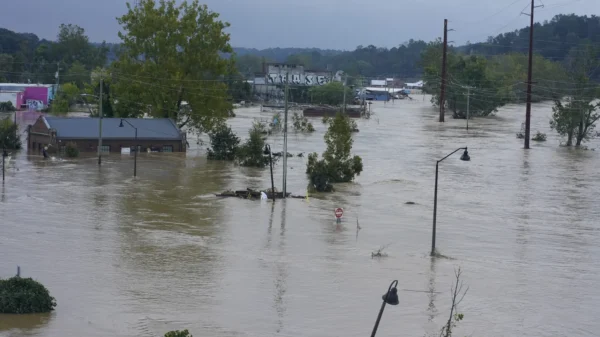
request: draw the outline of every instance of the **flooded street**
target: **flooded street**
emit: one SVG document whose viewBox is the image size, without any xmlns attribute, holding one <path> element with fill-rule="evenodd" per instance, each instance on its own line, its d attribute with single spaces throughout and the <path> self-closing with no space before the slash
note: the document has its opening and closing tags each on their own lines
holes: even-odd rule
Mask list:
<svg viewBox="0 0 600 337">
<path fill-rule="evenodd" d="M 454 120 L 449 112 L 444 123 L 437 123 L 437 111 L 419 96 L 414 100 L 372 104 L 376 114 L 369 120 L 359 120 L 352 152 L 363 158 L 364 170 L 354 183 L 337 185 L 335 193 L 275 202 L 215 198 L 214 194 L 228 189 L 265 188 L 270 186 L 269 170 L 242 168 L 230 163 L 206 161 L 205 147 L 191 140 L 188 154 L 140 154 L 137 179 L 133 179 L 133 156 L 105 155 L 101 169 L 93 156 L 63 161 L 48 161 L 22 150 L 10 163 L 4 185 L 0 187 L 0 278 L 12 277 L 20 265 L 23 277 L 33 277 L 47 286 L 59 304 L 51 315 L 0 316 L 0 336 L 87 337 L 161 336 L 169 330 L 188 329 L 195 336 L 288 336 L 325 337 L 369 336 L 389 283 L 397 278 L 400 305 L 386 307 L 377 336 L 436 336 L 449 315 L 450 291 L 456 266 L 462 267 L 464 283 L 470 288 L 459 310 L 466 316 L 455 331 L 455 336 L 598 336 L 600 292 L 600 209 L 596 203 L 600 182 L 600 152 L 560 148 L 558 135 L 549 129 L 550 102 L 532 106 L 532 135 L 538 130 L 548 134 L 548 142 L 534 143 L 527 152 L 515 135 L 524 119 L 524 106 L 504 106 L 495 117 L 472 119 L 467 132 L 464 120 Z M 305 195 L 307 152 L 323 152 L 325 125 L 314 118 L 315 134 L 289 134 L 288 151 L 305 155 L 288 159 L 288 192 Z M 437 223 L 437 248 L 447 259 L 430 259 L 435 161 L 462 146 L 468 146 L 472 161 L 463 163 L 458 152 L 440 164 Z M 252 108 L 239 110 L 230 125 L 245 139 L 253 118 L 270 118 L 273 114 Z M 279 135 L 268 138 L 274 152 L 282 151 L 283 137 Z M 343 224 L 335 224 L 333 208 L 344 207 Z M 370 254 L 386 244 L 387 258 L 372 259 Z M 275 186 L 281 190 L 282 162 L 275 167 Z M 18 123 L 34 122 L 25 115 L 18 116 Z M 356 236 L 356 218 L 363 229 Z M 586 145 L 597 149 L 597 140 Z"/>
</svg>

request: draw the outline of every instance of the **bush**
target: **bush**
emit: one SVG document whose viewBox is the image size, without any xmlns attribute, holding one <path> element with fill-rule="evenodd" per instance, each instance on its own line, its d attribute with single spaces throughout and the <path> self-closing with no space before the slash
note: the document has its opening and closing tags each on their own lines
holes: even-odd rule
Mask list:
<svg viewBox="0 0 600 337">
<path fill-rule="evenodd" d="M 11 118 L 7 118 L 0 121 L 0 149 L 2 148 L 13 149 L 17 150 L 21 149 L 22 145 L 19 133 L 18 132 L 18 125 L 12 122 Z"/>
<path fill-rule="evenodd" d="M 269 158 L 264 153 L 265 142 L 263 138 L 264 127 L 262 124 L 255 122 L 249 132 L 249 137 L 243 145 L 239 147 L 237 154 L 237 158 L 241 166 L 257 167 L 262 168 L 269 164 Z"/>
<path fill-rule="evenodd" d="M 185 330 L 181 330 L 183 331 L 178 330 L 167 332 L 164 337 L 193 337 L 189 332 L 187 329 Z"/>
<path fill-rule="evenodd" d="M 333 187 L 331 183 L 352 181 L 356 175 L 359 175 L 363 169 L 362 159 L 358 156 L 351 157 L 353 123 L 348 116 L 338 113 L 334 119 L 328 119 L 329 127 L 324 138 L 327 145 L 327 150 L 322 154 L 323 159 L 319 160 L 317 153 L 312 153 L 308 155 L 307 172 L 310 180 L 309 189 L 321 192 L 329 192 L 333 191 Z"/>
<path fill-rule="evenodd" d="M 0 313 L 24 314 L 29 313 L 43 313 L 52 311 L 56 305 L 56 301 L 49 293 L 48 289 L 38 282 L 30 278 L 23 278 L 16 276 L 6 280 L 0 279 Z"/>
<path fill-rule="evenodd" d="M 211 148 L 206 150 L 209 152 L 207 158 L 210 160 L 234 160 L 239 146 L 240 140 L 235 134 L 230 127 L 226 125 L 222 125 L 214 131 L 209 134 L 211 146 Z"/>
<path fill-rule="evenodd" d="M 294 112 L 293 117 L 292 115 L 293 126 L 295 130 L 303 132 L 314 132 L 315 130 L 312 124 L 313 123 L 310 123 L 306 117 L 302 116 L 301 117 L 298 113 Z"/>
<path fill-rule="evenodd" d="M 74 158 L 79 156 L 79 151 L 77 147 L 77 144 L 73 142 L 69 142 L 65 144 L 65 154 L 67 157 Z"/>
<path fill-rule="evenodd" d="M 0 102 L 0 112 L 12 112 L 16 110 L 14 106 L 11 101 L 7 101 L 5 102 Z"/>
</svg>

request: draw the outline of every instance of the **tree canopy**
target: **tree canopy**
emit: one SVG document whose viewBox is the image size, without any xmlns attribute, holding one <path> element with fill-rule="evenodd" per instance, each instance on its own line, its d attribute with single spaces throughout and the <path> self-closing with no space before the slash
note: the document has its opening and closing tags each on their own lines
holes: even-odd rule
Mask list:
<svg viewBox="0 0 600 337">
<path fill-rule="evenodd" d="M 168 117 L 177 121 L 180 127 L 186 126 L 194 131 L 209 130 L 221 119 L 226 117 L 232 106 L 229 98 L 228 87 L 225 82 L 229 76 L 235 73 L 233 60 L 220 57 L 222 53 L 231 53 L 230 38 L 224 31 L 230 24 L 218 20 L 219 15 L 208 10 L 207 5 L 202 5 L 196 0 L 190 3 L 185 1 L 178 5 L 175 0 L 141 0 L 136 8 L 128 4 L 128 12 L 117 20 L 123 29 L 118 35 L 122 40 L 119 59 L 113 64 L 113 75 L 117 79 L 113 85 L 112 93 L 117 92 L 119 104 L 127 104 L 129 109 L 116 108 L 120 115 L 139 116 L 149 109 L 153 117 Z"/>
</svg>

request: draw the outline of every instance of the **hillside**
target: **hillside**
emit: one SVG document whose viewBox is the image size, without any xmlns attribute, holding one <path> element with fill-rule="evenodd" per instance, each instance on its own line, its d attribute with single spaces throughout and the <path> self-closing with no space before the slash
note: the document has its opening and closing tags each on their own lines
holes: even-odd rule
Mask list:
<svg viewBox="0 0 600 337">
<path fill-rule="evenodd" d="M 365 47 L 361 46 L 352 51 L 326 50 L 315 48 L 272 48 L 261 50 L 250 48 L 234 48 L 239 71 L 247 77 L 251 77 L 262 70 L 262 62 L 278 62 L 301 63 L 310 68 L 343 70 L 354 78 L 399 77 L 408 80 L 422 77 L 421 54 L 429 43 L 411 40 L 392 48 L 380 48 L 370 45 Z M 600 44 L 600 16 L 579 16 L 571 14 L 555 16 L 552 20 L 536 24 L 534 34 L 535 45 L 534 49 L 537 54 L 551 60 L 564 63 L 572 52 L 577 50 L 584 43 Z M 51 63 L 62 56 L 49 52 L 56 43 L 39 39 L 35 34 L 14 32 L 0 28 L 0 78 L 11 79 L 17 77 L 8 75 L 25 71 L 35 74 L 36 71 L 50 71 L 51 67 L 35 67 L 34 63 Z M 458 51 L 490 57 L 514 52 L 527 53 L 529 27 L 521 29 L 491 37 L 484 42 L 454 47 Z M 95 48 L 106 48 L 106 63 L 110 63 L 116 59 L 118 44 L 90 44 Z M 98 64 L 96 61 L 88 64 Z"/>
</svg>

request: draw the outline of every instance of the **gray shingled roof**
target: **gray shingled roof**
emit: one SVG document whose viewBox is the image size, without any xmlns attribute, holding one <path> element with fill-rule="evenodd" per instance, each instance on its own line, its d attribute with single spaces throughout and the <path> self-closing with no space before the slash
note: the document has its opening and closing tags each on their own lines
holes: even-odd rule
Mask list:
<svg viewBox="0 0 600 337">
<path fill-rule="evenodd" d="M 57 131 L 57 138 L 64 139 L 94 139 L 99 137 L 99 118 L 68 118 L 44 116 L 46 124 Z M 179 140 L 183 139 L 183 135 L 171 119 L 165 118 L 157 119 L 127 118 L 125 119 L 138 129 L 138 139 L 167 140 Z M 123 127 L 119 127 L 121 118 L 103 118 L 102 129 L 102 138 L 107 139 L 129 139 L 134 138 L 135 130 L 128 124 L 124 122 Z"/>
</svg>

